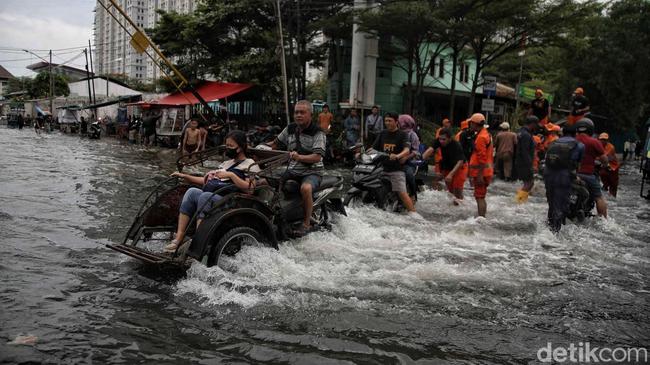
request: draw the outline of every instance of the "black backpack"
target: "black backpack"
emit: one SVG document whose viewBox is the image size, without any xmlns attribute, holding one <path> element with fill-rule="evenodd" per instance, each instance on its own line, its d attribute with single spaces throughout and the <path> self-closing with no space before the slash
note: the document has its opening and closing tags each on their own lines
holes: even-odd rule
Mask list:
<svg viewBox="0 0 650 365">
<path fill-rule="evenodd" d="M 571 141 L 567 143 L 554 141 L 549 147 L 546 153 L 545 162 L 545 166 L 551 169 L 557 170 L 564 169 L 575 169 L 576 162 L 571 160 L 571 155 L 573 151 L 577 146 L 578 142 L 576 141 Z"/>
</svg>

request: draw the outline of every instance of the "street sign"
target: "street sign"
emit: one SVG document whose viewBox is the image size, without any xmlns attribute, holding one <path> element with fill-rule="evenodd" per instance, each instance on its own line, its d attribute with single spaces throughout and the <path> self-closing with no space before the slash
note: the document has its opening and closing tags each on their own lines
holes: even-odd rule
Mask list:
<svg viewBox="0 0 650 365">
<path fill-rule="evenodd" d="M 496 77 L 492 76 L 484 76 L 483 78 L 484 82 L 483 87 L 483 93 L 487 96 L 491 97 L 495 97 L 496 95 L 497 84 Z"/>
<path fill-rule="evenodd" d="M 482 99 L 482 103 L 481 108 L 482 111 L 491 112 L 495 111 L 494 110 L 495 104 L 495 100 L 493 99 Z"/>
</svg>

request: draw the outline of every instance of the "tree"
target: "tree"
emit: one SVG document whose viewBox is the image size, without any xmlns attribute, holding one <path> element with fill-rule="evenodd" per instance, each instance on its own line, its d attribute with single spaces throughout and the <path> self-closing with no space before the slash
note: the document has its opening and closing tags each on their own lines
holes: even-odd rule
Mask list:
<svg viewBox="0 0 650 365">
<path fill-rule="evenodd" d="M 30 97 L 33 98 L 39 98 L 48 97 L 50 92 L 50 73 L 45 71 L 38 74 L 29 85 L 27 90 Z M 53 96 L 68 96 L 70 92 L 67 79 L 63 76 L 55 73 L 53 76 Z"/>
<path fill-rule="evenodd" d="M 312 82 L 308 82 L 306 86 L 306 100 L 327 100 L 328 81 L 326 77 L 320 77 Z"/>
<path fill-rule="evenodd" d="M 650 43 L 650 3 L 640 0 L 621 0 L 608 7 L 602 3 L 580 3 L 579 20 L 568 22 L 569 27 L 547 44 L 528 47 L 524 61 L 523 83 L 535 87 L 543 87 L 546 92 L 555 92 L 554 104 L 569 109 L 570 94 L 578 86 L 583 87 L 591 103 L 592 114 L 598 130 L 619 131 L 629 130 L 646 120 L 650 114 L 650 79 L 644 68 L 650 63 L 650 50 L 642 45 Z M 486 71 L 492 73 L 514 85 L 519 71 L 514 72 L 520 59 L 514 54 L 510 53 L 492 63 Z"/>
<path fill-rule="evenodd" d="M 277 19 L 273 2 L 254 0 L 207 0 L 200 2 L 193 14 L 162 13 L 161 19 L 150 32 L 152 39 L 178 66 L 181 72 L 193 81 L 211 76 L 233 82 L 250 82 L 261 86 L 268 98 L 274 102 L 278 100 L 281 92 L 280 84 L 280 54 L 278 44 Z M 319 63 L 324 60 L 328 48 L 315 46 L 314 39 L 332 15 L 350 1 L 334 1 L 325 3 L 315 0 L 283 1 L 281 12 L 286 37 L 284 49 L 288 49 L 288 75 L 293 81 L 293 98 L 304 98 L 306 89 L 305 66 L 307 62 Z"/>
<path fill-rule="evenodd" d="M 474 8 L 478 4 L 479 0 L 443 0 L 438 5 L 438 12 L 436 25 L 433 31 L 435 38 L 445 42 L 447 48 L 451 49 L 452 66 L 450 92 L 449 120 L 454 124 L 455 112 L 455 103 L 457 75 L 459 62 L 465 58 L 465 54 L 464 50 L 468 42 L 465 20 L 468 15 Z"/>
<path fill-rule="evenodd" d="M 10 78 L 7 84 L 7 89 L 5 93 L 6 94 L 23 91 L 28 91 L 33 79 L 25 76 Z"/>
<path fill-rule="evenodd" d="M 650 50 L 647 46 L 650 42 L 650 2 L 643 0 L 622 0 L 612 4 L 606 16 L 595 18 L 587 34 L 589 47 L 580 49 L 576 54 L 571 70 L 585 88 L 592 102 L 594 114 L 601 114 L 609 119 L 604 125 L 609 130 L 629 130 L 637 124 L 646 120 L 650 114 L 650 76 L 647 72 L 647 66 L 650 62 Z"/>
<path fill-rule="evenodd" d="M 567 27 L 573 23 L 581 21 L 584 8 L 592 5 L 587 2 L 581 6 L 569 0 L 555 0 L 541 2 L 537 0 L 522 0 L 513 2 L 509 0 L 493 0 L 479 5 L 470 12 L 465 20 L 468 41 L 476 67 L 472 82 L 469 109 L 470 113 L 474 111 L 476 89 L 483 83 L 481 79 L 484 69 L 503 56 L 524 47 L 547 46 L 552 44 L 555 38 L 564 33 Z M 518 71 L 518 66 L 513 68 Z"/>
<path fill-rule="evenodd" d="M 391 0 L 383 3 L 377 10 L 371 9 L 360 14 L 360 30 L 367 32 L 377 32 L 385 45 L 384 49 L 386 58 L 392 59 L 393 65 L 403 70 L 406 74 L 406 111 L 410 114 L 417 114 L 416 101 L 419 101 L 425 78 L 429 72 L 434 59 L 438 56 L 444 47 L 444 43 L 433 44 L 432 28 L 436 21 L 431 3 L 424 0 L 399 1 Z"/>
</svg>

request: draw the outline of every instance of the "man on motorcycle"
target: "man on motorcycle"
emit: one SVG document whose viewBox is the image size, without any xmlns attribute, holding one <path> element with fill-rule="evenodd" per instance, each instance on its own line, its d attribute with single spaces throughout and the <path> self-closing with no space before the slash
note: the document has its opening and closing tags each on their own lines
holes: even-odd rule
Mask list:
<svg viewBox="0 0 650 365">
<path fill-rule="evenodd" d="M 585 146 L 575 139 L 576 130 L 574 126 L 564 126 L 563 136 L 550 144 L 545 157 L 544 181 L 548 206 L 547 222 L 551 231 L 555 233 L 559 232 L 570 209 L 570 197 L 572 184 L 577 178 L 576 171 L 584 153 Z"/>
<path fill-rule="evenodd" d="M 578 170 L 578 177 L 586 183 L 591 196 L 595 202 L 597 211 L 600 216 L 607 217 L 607 204 L 603 196 L 599 179 L 595 174 L 595 160 L 601 160 L 601 165 L 608 168 L 608 159 L 602 144 L 596 139 L 592 137 L 594 132 L 593 121 L 587 118 L 583 118 L 575 124 L 577 132 L 577 140 L 585 145 L 585 151 Z"/>
<path fill-rule="evenodd" d="M 313 193 L 320 185 L 324 168 L 322 160 L 326 150 L 326 138 L 325 134 L 316 123 L 312 122 L 312 104 L 306 100 L 299 100 L 294 107 L 294 122 L 286 127 L 276 138 L 271 145 L 273 149 L 279 149 L 290 151 L 290 160 L 287 172 L 284 177 L 287 180 L 296 180 L 300 185 L 300 193 L 303 201 L 304 213 L 303 226 L 294 234 L 301 237 L 311 229 L 311 218 L 313 210 Z"/>
<path fill-rule="evenodd" d="M 410 154 L 410 148 L 407 135 L 398 128 L 398 114 L 390 112 L 384 116 L 384 121 L 386 129 L 382 130 L 373 144 L 373 149 L 379 151 L 389 154 L 390 160 L 384 163 L 384 174 L 389 177 L 392 187 L 392 191 L 396 193 L 410 214 L 419 216 L 416 211 L 412 200 L 407 192 L 404 166 L 399 162 Z"/>
</svg>

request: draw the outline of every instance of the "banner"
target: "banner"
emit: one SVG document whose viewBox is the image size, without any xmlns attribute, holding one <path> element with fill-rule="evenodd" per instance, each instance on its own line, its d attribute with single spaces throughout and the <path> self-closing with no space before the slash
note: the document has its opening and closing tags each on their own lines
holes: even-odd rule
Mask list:
<svg viewBox="0 0 650 365">
<path fill-rule="evenodd" d="M 520 86 L 519 89 L 519 98 L 521 98 L 531 100 L 535 99 L 535 92 L 536 88 L 524 87 L 526 86 Z M 544 97 L 548 100 L 551 105 L 554 99 L 552 94 L 548 94 L 544 93 Z"/>
</svg>

